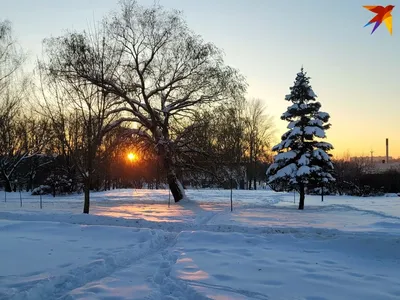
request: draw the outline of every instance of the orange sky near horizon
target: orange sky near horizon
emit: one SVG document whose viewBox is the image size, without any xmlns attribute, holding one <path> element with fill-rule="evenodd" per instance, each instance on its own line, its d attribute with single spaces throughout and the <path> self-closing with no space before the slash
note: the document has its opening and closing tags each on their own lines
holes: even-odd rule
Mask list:
<svg viewBox="0 0 400 300">
<path fill-rule="evenodd" d="M 371 12 L 364 8 L 365 0 L 336 0 L 334 5 L 327 6 L 326 1 L 317 0 L 297 1 L 265 0 L 184 0 L 163 0 L 159 3 L 169 9 L 182 10 L 189 27 L 206 41 L 213 43 L 225 52 L 225 63 L 239 70 L 245 76 L 249 85 L 247 97 L 262 99 L 267 107 L 266 112 L 274 119 L 277 143 L 288 125 L 279 118 L 289 104 L 284 98 L 302 65 L 310 78 L 310 82 L 322 105 L 322 110 L 330 114 L 332 127 L 327 133 L 327 141 L 332 143 L 335 148 L 333 154 L 339 158 L 347 153 L 352 156 L 370 156 L 373 149 L 375 156 L 385 156 L 385 139 L 389 137 L 389 155 L 395 158 L 400 157 L 399 95 L 400 45 L 400 6 L 393 10 L 393 35 L 389 34 L 383 25 L 371 35 L 371 28 L 363 26 L 372 18 Z M 30 1 L 14 0 L 2 6 L 2 16 L 13 23 L 14 32 L 20 44 L 29 54 L 31 63 L 41 56 L 43 39 L 50 36 L 60 36 L 68 29 L 83 30 L 118 7 L 118 0 L 83 1 L 79 0 L 61 1 L 44 0 L 40 1 Z M 143 5 L 152 5 L 152 0 L 137 0 Z M 393 1 L 381 0 L 379 5 L 391 5 Z"/>
<path fill-rule="evenodd" d="M 367 134 L 352 135 L 348 133 L 343 134 L 345 128 L 339 124 L 336 124 L 334 116 L 330 121 L 332 128 L 326 131 L 327 137 L 325 140 L 333 145 L 334 149 L 331 153 L 336 158 L 363 156 L 371 157 L 371 149 L 373 152 L 373 156 L 386 156 L 386 136 L 382 136 L 382 138 L 376 137 L 373 139 Z M 389 135 L 389 156 L 395 159 L 400 158 L 400 137 L 391 139 Z M 274 144 L 280 141 L 280 136 L 287 131 L 285 122 L 275 119 L 276 133 L 275 135 Z"/>
<path fill-rule="evenodd" d="M 384 136 L 381 138 L 378 137 L 374 139 L 373 143 L 368 143 L 368 137 L 360 137 L 356 136 L 345 139 L 340 136 L 340 132 L 338 132 L 338 138 L 328 132 L 327 140 L 333 144 L 335 148 L 332 152 L 335 156 L 340 157 L 345 156 L 348 152 L 352 156 L 371 156 L 371 151 L 373 151 L 373 156 L 386 156 L 386 137 Z M 400 157 L 400 139 L 391 139 L 388 136 L 389 140 L 389 156 L 396 159 Z"/>
<path fill-rule="evenodd" d="M 385 103 L 385 101 L 369 104 L 370 107 L 360 109 L 357 105 L 351 106 L 346 106 L 341 103 L 337 104 L 332 100 L 340 96 L 336 92 L 326 91 L 320 82 L 318 75 L 312 76 L 315 70 L 310 70 L 309 75 L 311 77 L 311 85 L 318 96 L 317 100 L 322 104 L 321 111 L 325 111 L 329 113 L 331 117 L 329 121 L 332 125 L 330 129 L 325 132 L 327 136 L 326 141 L 331 143 L 334 147 L 334 150 L 330 152 L 336 157 L 353 156 L 371 156 L 371 151 L 373 151 L 373 156 L 386 156 L 386 138 L 389 138 L 389 155 L 393 158 L 400 158 L 400 126 L 395 126 L 398 124 L 395 106 L 392 104 L 385 107 L 380 107 L 381 103 Z M 282 87 L 280 94 L 283 94 L 280 101 L 273 100 L 273 106 L 271 101 L 264 101 L 267 107 L 266 112 L 273 117 L 275 129 L 276 127 L 275 141 L 279 142 L 282 134 L 287 131 L 287 122 L 280 120 L 280 116 L 290 104 L 283 100 L 284 96 L 290 92 L 289 89 L 295 76 L 295 73 L 292 81 L 288 80 L 288 84 L 286 89 Z M 396 99 L 392 96 L 387 102 L 395 103 Z M 250 87 L 250 95 L 254 92 Z"/>
</svg>

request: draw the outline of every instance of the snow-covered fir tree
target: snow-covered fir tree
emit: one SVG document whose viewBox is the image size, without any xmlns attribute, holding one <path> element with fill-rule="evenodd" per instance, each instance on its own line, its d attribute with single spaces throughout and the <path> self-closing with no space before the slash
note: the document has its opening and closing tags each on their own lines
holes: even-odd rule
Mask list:
<svg viewBox="0 0 400 300">
<path fill-rule="evenodd" d="M 280 143 L 273 147 L 272 151 L 276 151 L 279 153 L 274 157 L 274 161 L 267 171 L 267 174 L 269 183 L 285 183 L 299 192 L 300 196 L 299 209 L 304 209 L 305 191 L 310 184 L 317 185 L 322 187 L 335 180 L 332 175 L 333 171 L 333 165 L 331 161 L 331 156 L 328 152 L 334 147 L 329 143 L 320 140 L 326 137 L 325 130 L 329 129 L 331 125 L 328 122 L 330 117 L 328 113 L 319 111 L 321 107 L 321 103 L 316 101 L 317 96 L 310 85 L 310 77 L 307 77 L 307 73 L 301 67 L 301 71 L 297 74 L 293 87 L 290 87 L 291 93 L 284 99 L 293 103 L 280 118 L 289 122 L 288 131 L 282 135 Z"/>
</svg>

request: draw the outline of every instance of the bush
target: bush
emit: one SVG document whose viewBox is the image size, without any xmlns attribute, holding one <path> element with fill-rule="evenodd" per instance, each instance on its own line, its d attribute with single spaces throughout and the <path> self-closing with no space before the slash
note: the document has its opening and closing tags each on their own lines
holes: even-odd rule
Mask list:
<svg viewBox="0 0 400 300">
<path fill-rule="evenodd" d="M 70 177 L 69 179 L 67 175 L 55 175 L 51 174 L 45 181 L 46 185 L 51 187 L 52 191 L 52 193 L 57 194 L 68 194 L 72 192 L 72 180 Z"/>
<path fill-rule="evenodd" d="M 52 189 L 51 186 L 46 185 L 42 185 L 38 187 L 34 189 L 33 189 L 31 194 L 34 195 L 41 195 L 50 194 L 52 193 Z"/>
</svg>

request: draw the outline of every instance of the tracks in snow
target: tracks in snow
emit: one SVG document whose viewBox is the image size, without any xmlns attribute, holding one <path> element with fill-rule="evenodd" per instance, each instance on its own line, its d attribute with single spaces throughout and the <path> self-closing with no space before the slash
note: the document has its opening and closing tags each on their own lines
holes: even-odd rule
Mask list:
<svg viewBox="0 0 400 300">
<path fill-rule="evenodd" d="M 50 214 L 34 214 L 0 212 L 0 219 L 22 221 L 56 222 L 60 223 L 97 226 L 109 226 L 124 227 L 157 230 L 175 235 L 183 231 L 203 231 L 227 233 L 231 232 L 247 234 L 265 235 L 272 234 L 290 234 L 299 237 L 312 237 L 320 239 L 333 238 L 340 234 L 341 236 L 348 235 L 354 235 L 354 232 L 341 231 L 337 229 L 310 227 L 265 226 L 255 227 L 251 227 L 238 225 L 218 224 L 209 224 L 211 220 L 219 214 L 225 213 L 225 211 L 218 212 L 210 212 L 196 219 L 193 223 L 175 222 L 158 222 L 141 219 L 129 219 L 92 215 L 75 214 L 77 215 L 61 214 L 56 215 Z M 376 236 L 381 237 L 392 234 L 381 232 L 357 232 L 358 236 L 367 236 L 370 238 Z"/>
<path fill-rule="evenodd" d="M 129 245 L 117 254 L 115 254 L 114 249 L 106 252 L 100 252 L 98 258 L 90 261 L 61 275 L 53 275 L 49 277 L 27 285 L 26 283 L 17 283 L 9 287 L 16 292 L 5 295 L 3 299 L 0 294 L 0 299 L 15 300 L 49 299 L 68 300 L 81 299 L 78 292 L 78 298 L 73 292 L 77 290 L 81 290 L 85 291 L 86 287 L 90 294 L 90 284 L 96 285 L 98 282 L 100 287 L 102 279 L 108 278 L 114 274 L 129 269 L 134 271 L 140 267 L 152 267 L 156 266 L 152 275 L 146 281 L 153 292 L 142 300 L 166 299 L 183 300 L 187 299 L 200 300 L 209 300 L 209 298 L 197 292 L 191 285 L 180 279 L 170 276 L 173 268 L 177 260 L 179 251 L 173 249 L 179 236 L 178 232 L 168 232 L 155 230 L 151 230 L 152 238 L 141 245 Z M 144 276 L 137 272 L 133 272 L 134 276 Z"/>
<path fill-rule="evenodd" d="M 37 282 L 32 286 L 22 285 L 14 287 L 18 292 L 11 296 L 3 299 L 17 300 L 34 299 L 61 299 L 65 300 L 74 299 L 69 293 L 86 285 L 100 280 L 126 268 L 132 268 L 153 260 L 155 268 L 154 274 L 148 278 L 148 282 L 152 287 L 153 293 L 144 299 L 150 300 L 159 299 L 184 299 L 203 300 L 210 299 L 196 292 L 196 287 L 206 287 L 223 290 L 257 299 L 269 299 L 263 294 L 251 294 L 247 291 L 231 289 L 225 286 L 209 285 L 203 282 L 183 280 L 170 275 L 176 262 L 180 249 L 173 250 L 180 233 L 186 231 L 204 231 L 222 233 L 237 233 L 261 235 L 274 234 L 290 234 L 296 237 L 310 237 L 314 239 L 333 239 L 340 235 L 340 237 L 355 235 L 352 233 L 345 233 L 333 229 L 273 227 L 249 227 L 234 225 L 217 225 L 209 224 L 212 219 L 218 215 L 227 212 L 223 210 L 218 212 L 205 212 L 192 223 L 153 222 L 140 219 L 127 219 L 89 215 L 65 215 L 9 213 L 0 212 L 0 218 L 22 221 L 43 221 L 73 224 L 92 225 L 103 225 L 139 228 L 150 231 L 152 235 L 151 239 L 145 242 L 138 248 L 136 244 L 129 245 L 117 254 L 111 250 L 100 254 L 99 258 L 59 276 L 54 276 Z M 376 238 L 382 239 L 382 233 L 358 233 L 358 239 L 362 239 L 364 235 L 369 240 Z M 386 239 L 393 239 L 389 235 Z"/>
<path fill-rule="evenodd" d="M 177 235 L 176 233 L 172 233 L 160 231 L 151 231 L 152 238 L 138 245 L 130 245 L 116 255 L 113 248 L 106 253 L 100 252 L 98 258 L 71 270 L 65 274 L 58 276 L 54 275 L 46 279 L 43 279 L 37 282 L 32 286 L 24 286 L 22 283 L 11 288 L 18 291 L 12 295 L 8 295 L 7 299 L 12 300 L 45 299 L 71 299 L 66 295 L 70 292 L 91 282 L 96 281 L 108 276 L 117 271 L 125 268 L 133 264 L 135 264 L 148 257 L 166 249 L 173 244 Z"/>
</svg>

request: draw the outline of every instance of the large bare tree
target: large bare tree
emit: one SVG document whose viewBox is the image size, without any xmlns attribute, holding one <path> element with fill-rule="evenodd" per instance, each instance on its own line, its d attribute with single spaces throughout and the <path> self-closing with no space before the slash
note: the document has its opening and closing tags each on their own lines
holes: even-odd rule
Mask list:
<svg viewBox="0 0 400 300">
<path fill-rule="evenodd" d="M 20 72 L 25 56 L 18 46 L 16 41 L 13 37 L 11 23 L 7 21 L 0 21 L 0 174 L 6 191 L 11 191 L 11 187 L 10 180 L 16 169 L 24 159 L 29 156 L 31 149 L 27 149 L 24 145 L 23 141 L 20 136 L 22 122 L 21 124 L 20 113 L 21 103 L 24 95 L 23 91 L 26 86 L 26 82 Z"/>
<path fill-rule="evenodd" d="M 123 112 L 124 116 L 121 121 L 135 122 L 137 128 L 131 132 L 140 135 L 154 145 L 166 171 L 170 188 L 176 202 L 184 198 L 184 191 L 176 175 L 175 153 L 176 149 L 175 137 L 170 129 L 173 122 L 186 117 L 202 106 L 229 99 L 243 93 L 246 88 L 245 81 L 236 70 L 224 64 L 222 52 L 212 44 L 204 41 L 190 30 L 178 11 L 168 11 L 157 5 L 147 8 L 140 6 L 134 1 L 124 1 L 119 12 L 104 20 L 100 28 L 105 34 L 100 41 L 97 35 L 89 32 L 67 34 L 61 37 L 47 40 L 45 45 L 48 55 L 47 68 L 60 77 L 78 78 L 103 89 L 105 91 L 118 97 L 111 112 Z M 102 51 L 107 52 L 106 57 L 98 51 L 97 43 L 103 43 Z"/>
</svg>

